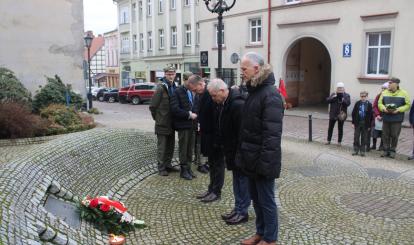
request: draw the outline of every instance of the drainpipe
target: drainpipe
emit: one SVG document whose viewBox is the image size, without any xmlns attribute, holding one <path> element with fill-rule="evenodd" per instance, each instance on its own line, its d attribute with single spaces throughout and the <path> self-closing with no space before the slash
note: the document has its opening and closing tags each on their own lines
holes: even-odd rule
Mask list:
<svg viewBox="0 0 414 245">
<path fill-rule="evenodd" d="M 268 0 L 268 48 L 267 46 L 268 50 L 267 55 L 268 61 L 267 61 L 270 65 L 270 56 L 271 50 L 270 52 L 271 46 L 271 0 Z"/>
</svg>

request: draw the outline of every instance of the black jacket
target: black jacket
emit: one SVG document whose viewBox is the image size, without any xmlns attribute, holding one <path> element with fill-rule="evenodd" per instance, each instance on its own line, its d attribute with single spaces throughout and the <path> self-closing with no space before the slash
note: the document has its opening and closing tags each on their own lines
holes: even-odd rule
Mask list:
<svg viewBox="0 0 414 245">
<path fill-rule="evenodd" d="M 329 117 L 330 120 L 337 120 L 340 112 L 341 111 L 347 112 L 347 109 L 351 102 L 349 94 L 344 92 L 341 96 L 340 96 L 335 93 L 333 93 L 326 99 L 329 104 L 330 104 Z"/>
<path fill-rule="evenodd" d="M 270 69 L 266 67 L 258 79 L 247 83 L 249 95 L 246 101 L 243 109 L 240 142 L 240 147 L 236 155 L 236 166 L 240 168 L 248 177 L 261 178 L 265 177 L 272 178 L 279 178 L 281 169 L 281 142 L 283 118 L 283 107 L 281 95 L 277 91 L 274 86 L 275 81 L 274 76 Z"/>
<path fill-rule="evenodd" d="M 229 89 L 229 95 L 223 106 L 222 113 L 216 117 L 219 119 L 220 133 L 222 137 L 223 149 L 224 154 L 227 168 L 231 170 L 235 169 L 235 157 L 239 144 L 239 140 L 241 121 L 241 117 L 243 110 L 244 103 L 244 99 L 240 93 L 238 89 Z"/>
<path fill-rule="evenodd" d="M 199 104 L 198 102 L 198 121 L 200 125 L 201 145 L 201 153 L 205 156 L 210 156 L 213 152 L 213 147 L 214 125 L 214 119 L 213 115 L 214 111 L 214 103 L 210 95 L 206 89 L 204 93 L 198 97 Z"/>
<path fill-rule="evenodd" d="M 371 127 L 373 119 L 373 111 L 372 104 L 368 101 L 366 101 L 367 106 L 365 109 L 365 115 L 364 119 L 365 123 L 365 128 L 367 129 Z M 359 99 L 354 106 L 352 113 L 352 124 L 356 126 L 358 125 L 361 120 L 360 117 L 359 113 L 359 109 L 361 102 Z"/>
<path fill-rule="evenodd" d="M 183 86 L 180 86 L 175 90 L 170 103 L 174 130 L 178 130 L 193 129 L 195 125 L 194 124 L 193 120 L 189 118 L 189 111 L 195 112 L 197 105 L 196 106 L 197 101 L 195 99 L 191 102 L 189 98 L 187 93 L 188 89 Z M 195 96 L 192 97 L 195 98 Z"/>
</svg>

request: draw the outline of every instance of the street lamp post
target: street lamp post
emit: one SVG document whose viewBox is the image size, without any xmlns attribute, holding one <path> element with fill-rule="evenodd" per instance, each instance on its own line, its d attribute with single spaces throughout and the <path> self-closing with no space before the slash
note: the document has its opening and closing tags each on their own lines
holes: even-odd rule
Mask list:
<svg viewBox="0 0 414 245">
<path fill-rule="evenodd" d="M 211 0 L 203 0 L 205 3 L 208 10 L 212 13 L 217 13 L 218 15 L 217 37 L 218 53 L 218 74 L 216 74 L 218 78 L 222 78 L 222 46 L 223 36 L 222 38 L 223 23 L 222 18 L 223 20 L 223 13 L 230 10 L 235 4 L 237 0 L 232 0 L 232 2 L 229 6 L 225 0 L 217 0 L 211 8 L 210 4 Z"/>
<path fill-rule="evenodd" d="M 89 90 L 87 94 L 87 98 L 89 103 L 88 105 L 88 109 L 92 109 L 92 93 L 91 89 L 92 85 L 91 73 L 90 62 L 91 64 L 90 50 L 93 38 L 89 35 L 84 36 L 85 46 L 87 48 L 88 52 L 88 76 L 89 86 Z"/>
</svg>

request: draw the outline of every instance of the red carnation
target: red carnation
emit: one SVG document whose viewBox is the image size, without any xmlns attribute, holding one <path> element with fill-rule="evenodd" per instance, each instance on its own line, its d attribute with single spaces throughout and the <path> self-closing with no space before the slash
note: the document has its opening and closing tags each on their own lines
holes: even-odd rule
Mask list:
<svg viewBox="0 0 414 245">
<path fill-rule="evenodd" d="M 94 208 L 96 208 L 98 205 L 99 204 L 98 199 L 94 198 L 96 199 L 92 199 L 90 202 L 90 203 L 89 207 Z"/>
<path fill-rule="evenodd" d="M 108 212 L 110 210 L 110 206 L 106 204 L 102 204 L 100 207 L 100 210 L 104 212 Z"/>
</svg>

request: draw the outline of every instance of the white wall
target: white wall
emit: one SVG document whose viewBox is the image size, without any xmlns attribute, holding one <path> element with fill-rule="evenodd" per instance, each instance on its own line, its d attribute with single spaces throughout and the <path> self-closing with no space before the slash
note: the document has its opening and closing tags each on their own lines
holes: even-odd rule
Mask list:
<svg viewBox="0 0 414 245">
<path fill-rule="evenodd" d="M 48 0 L 39 1 L 35 0 L 18 1 L 12 0 L 0 0 L 0 14 L 1 18 L 0 27 L 0 66 L 4 66 L 14 71 L 28 89 L 33 92 L 38 89 L 38 85 L 43 85 L 47 82 L 45 76 L 50 76 L 59 75 L 65 83 L 70 83 L 75 91 L 85 95 L 85 86 L 83 78 L 82 66 L 83 58 L 83 5 L 82 0 L 68 0 L 64 1 Z"/>
</svg>

